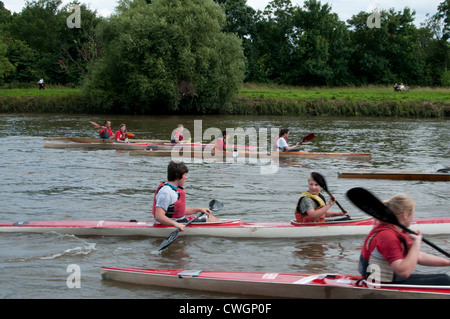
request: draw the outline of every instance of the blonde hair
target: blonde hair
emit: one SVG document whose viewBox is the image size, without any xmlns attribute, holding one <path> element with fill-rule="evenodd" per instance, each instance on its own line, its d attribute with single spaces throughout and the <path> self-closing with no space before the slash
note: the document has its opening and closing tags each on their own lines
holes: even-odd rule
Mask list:
<svg viewBox="0 0 450 319">
<path fill-rule="evenodd" d="M 388 200 L 384 202 L 387 207 L 397 216 L 403 213 L 403 212 L 407 212 L 409 217 L 415 210 L 415 204 L 414 200 L 405 194 L 397 194 L 392 197 Z"/>
</svg>

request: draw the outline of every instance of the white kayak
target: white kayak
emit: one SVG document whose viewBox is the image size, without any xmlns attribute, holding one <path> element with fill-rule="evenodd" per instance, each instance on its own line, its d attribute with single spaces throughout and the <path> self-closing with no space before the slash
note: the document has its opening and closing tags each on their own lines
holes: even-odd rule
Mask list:
<svg viewBox="0 0 450 319">
<path fill-rule="evenodd" d="M 224 220 L 220 222 L 208 223 L 193 223 L 180 233 L 181 236 L 205 236 L 239 238 L 293 238 L 316 237 L 361 235 L 367 235 L 373 227 L 373 218 L 355 217 L 351 220 L 335 221 L 328 221 L 321 223 L 298 223 L 294 221 L 286 222 L 244 222 L 240 220 Z M 0 223 L 0 233 L 37 233 L 54 232 L 85 236 L 145 236 L 165 238 L 173 231 L 173 227 L 161 225 L 152 221 L 110 221 L 106 220 L 66 221 L 29 221 Z M 414 220 L 410 229 L 419 229 L 424 235 L 450 234 L 450 218 L 425 218 Z"/>
</svg>

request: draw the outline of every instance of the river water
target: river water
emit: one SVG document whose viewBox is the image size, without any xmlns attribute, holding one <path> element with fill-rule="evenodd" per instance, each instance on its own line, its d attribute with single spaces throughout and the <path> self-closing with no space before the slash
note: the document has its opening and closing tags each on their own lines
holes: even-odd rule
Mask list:
<svg viewBox="0 0 450 319">
<path fill-rule="evenodd" d="M 300 193 L 307 189 L 307 176 L 314 170 L 326 177 L 329 188 L 343 207 L 355 216 L 363 214 L 344 197 L 347 190 L 357 186 L 366 187 L 383 200 L 396 193 L 405 192 L 417 201 L 416 217 L 449 217 L 450 184 L 446 182 L 432 182 L 344 179 L 338 178 L 338 172 L 346 171 L 395 170 L 432 172 L 444 167 L 450 167 L 450 122 L 443 119 L 411 119 L 256 117 L 213 116 L 110 116 L 114 129 L 122 122 L 139 138 L 168 139 L 172 130 L 180 123 L 193 132 L 195 121 L 201 121 L 203 130 L 212 127 L 222 130 L 228 128 L 287 128 L 291 129 L 290 142 L 300 141 L 307 133 L 315 133 L 316 139 L 300 147 L 305 150 L 323 152 L 372 152 L 372 160 L 328 159 L 300 159 L 280 160 L 277 173 L 261 174 L 262 163 L 189 163 L 189 178 L 186 185 L 188 206 L 206 206 L 210 199 L 219 199 L 225 207 L 215 215 L 222 218 L 239 218 L 245 221 L 287 221 L 293 218 L 293 211 Z M 79 237 L 54 233 L 40 234 L 0 234 L 0 298 L 214 298 L 234 298 L 239 296 L 141 286 L 102 281 L 98 271 L 101 266 L 278 272 L 322 272 L 355 274 L 363 237 L 343 237 L 281 240 L 181 237 L 162 254 L 153 253 L 162 239 L 122 237 Z M 1 182 L 0 222 L 36 220 L 151 220 L 152 197 L 157 185 L 166 178 L 166 169 L 170 158 L 129 156 L 127 151 L 101 150 L 46 149 L 42 146 L 46 137 L 96 137 L 96 129 L 88 122 L 102 123 L 106 118 L 90 115 L 57 115 L 1 114 L 0 119 L 0 164 Z M 66 281 L 72 273 L 70 265 L 78 266 L 81 273 L 81 287 L 70 288 Z M 448 236 L 433 236 L 432 242 L 450 251 Z M 418 266 L 416 272 L 429 273 L 437 270 Z M 423 250 L 433 253 L 425 244 Z"/>
</svg>

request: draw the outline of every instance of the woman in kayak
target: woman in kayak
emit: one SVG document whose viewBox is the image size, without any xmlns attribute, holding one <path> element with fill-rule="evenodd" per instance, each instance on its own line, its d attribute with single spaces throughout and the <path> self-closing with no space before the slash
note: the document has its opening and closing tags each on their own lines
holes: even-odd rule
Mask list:
<svg viewBox="0 0 450 319">
<path fill-rule="evenodd" d="M 360 273 L 365 277 L 370 277 L 381 282 L 392 283 L 418 285 L 450 285 L 450 277 L 446 274 L 412 274 L 416 265 L 433 266 L 450 266 L 450 260 L 424 253 L 420 251 L 422 236 L 419 230 L 416 234 L 405 233 L 400 227 L 380 221 L 378 222 L 369 234 L 364 243 L 361 254 L 358 267 Z M 395 215 L 400 223 L 409 228 L 413 219 L 415 204 L 411 198 L 403 194 L 392 196 L 385 204 Z M 374 270 L 373 274 L 370 270 Z"/>
<path fill-rule="evenodd" d="M 276 149 L 281 152 L 297 152 L 300 150 L 296 147 L 301 143 L 299 142 L 293 146 L 289 146 L 287 142 L 287 140 L 290 134 L 289 129 L 281 129 L 279 133 L 279 137 L 278 138 L 275 142 Z"/>
<path fill-rule="evenodd" d="M 168 171 L 167 178 L 168 182 L 164 182 L 159 185 L 155 193 L 153 201 L 152 213 L 156 221 L 162 225 L 173 226 L 180 229 L 182 231 L 184 231 L 186 222 L 195 216 L 188 216 L 202 212 L 207 215 L 201 216 L 197 221 L 208 222 L 220 221 L 217 218 L 211 215 L 211 211 L 207 208 L 190 207 L 186 207 L 185 202 L 185 196 L 184 185 L 188 177 L 187 174 L 189 170 L 183 162 L 178 163 L 171 161 L 168 166 Z"/>
<path fill-rule="evenodd" d="M 327 204 L 325 198 L 320 192 L 322 188 L 317 183 L 311 176 L 308 179 L 308 191 L 303 192 L 300 197 L 297 204 L 295 214 L 297 222 L 305 223 L 312 222 L 325 222 L 325 217 L 344 216 L 348 216 L 348 213 L 344 214 L 343 212 L 334 212 L 328 211 L 336 202 L 336 198 L 333 196 L 331 196 Z"/>
<path fill-rule="evenodd" d="M 126 126 L 125 124 L 121 124 L 119 127 L 118 131 L 116 131 L 115 136 L 115 142 L 122 143 L 126 143 L 128 142 L 126 132 Z"/>
</svg>

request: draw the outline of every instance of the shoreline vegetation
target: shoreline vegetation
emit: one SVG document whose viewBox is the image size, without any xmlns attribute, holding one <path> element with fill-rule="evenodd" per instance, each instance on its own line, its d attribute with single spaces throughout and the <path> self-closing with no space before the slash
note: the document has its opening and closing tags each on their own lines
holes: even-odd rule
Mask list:
<svg viewBox="0 0 450 319">
<path fill-rule="evenodd" d="M 226 109 L 221 110 L 220 114 L 239 115 L 277 115 L 300 116 L 354 116 L 389 117 L 410 117 L 439 118 L 450 117 L 450 88 L 411 87 L 409 91 L 395 93 L 392 87 L 380 86 L 350 87 L 298 87 L 267 84 L 247 84 L 243 85 L 239 93 Z M 76 88 L 56 87 L 48 86 L 44 91 L 37 88 L 5 89 L 0 89 L 0 113 L 60 113 L 73 114 L 80 113 L 97 114 L 112 113 L 108 110 L 105 110 L 102 105 L 96 105 L 83 96 L 81 89 Z"/>
</svg>

